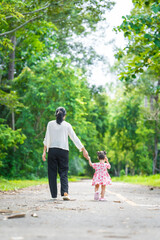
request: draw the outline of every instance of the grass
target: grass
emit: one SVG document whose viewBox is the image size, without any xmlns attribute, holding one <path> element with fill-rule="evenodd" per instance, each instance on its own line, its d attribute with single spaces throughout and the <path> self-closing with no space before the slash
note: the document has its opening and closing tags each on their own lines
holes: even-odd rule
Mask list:
<svg viewBox="0 0 160 240">
<path fill-rule="evenodd" d="M 15 190 L 28 187 L 31 186 L 39 185 L 43 184 L 47 184 L 48 182 L 47 178 L 36 180 L 9 180 L 1 178 L 0 181 L 0 190 L 2 191 Z"/>
<path fill-rule="evenodd" d="M 49 179 L 45 178 L 34 180 L 9 180 L 2 178 L 0 178 L 0 191 L 4 191 L 15 190 L 25 188 L 31 186 L 41 185 L 44 184 L 48 184 L 48 180 Z M 87 177 L 85 177 L 69 176 L 69 180 L 70 182 L 74 182 L 79 181 L 85 178 Z M 59 183 L 59 178 L 58 181 Z"/>
<path fill-rule="evenodd" d="M 160 174 L 155 174 L 157 175 L 145 176 L 128 176 L 114 177 L 113 176 L 112 181 L 116 182 L 117 181 L 129 183 L 134 184 L 138 184 L 147 186 L 160 187 Z"/>
</svg>

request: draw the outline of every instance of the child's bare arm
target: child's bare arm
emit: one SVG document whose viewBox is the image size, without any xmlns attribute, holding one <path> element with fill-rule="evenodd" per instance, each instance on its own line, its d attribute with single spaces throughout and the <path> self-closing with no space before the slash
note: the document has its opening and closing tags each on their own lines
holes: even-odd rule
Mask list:
<svg viewBox="0 0 160 240">
<path fill-rule="evenodd" d="M 105 160 L 108 165 L 108 167 L 106 168 L 110 169 L 111 167 L 111 166 L 108 160 L 107 156 L 105 156 Z"/>
<path fill-rule="evenodd" d="M 107 164 L 108 163 L 109 164 L 107 156 L 105 156 L 105 160 Z"/>
<path fill-rule="evenodd" d="M 90 158 L 89 156 L 89 160 L 87 161 L 89 161 L 89 165 L 92 166 L 92 163 Z"/>
</svg>

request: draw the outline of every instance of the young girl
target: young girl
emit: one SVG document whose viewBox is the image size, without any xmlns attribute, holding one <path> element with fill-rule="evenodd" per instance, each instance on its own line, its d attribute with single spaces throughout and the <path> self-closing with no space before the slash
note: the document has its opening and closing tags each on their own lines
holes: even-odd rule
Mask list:
<svg viewBox="0 0 160 240">
<path fill-rule="evenodd" d="M 111 180 L 110 176 L 107 171 L 108 168 L 109 170 L 111 166 L 110 165 L 107 158 L 106 153 L 105 151 L 98 151 L 97 153 L 99 161 L 99 163 L 92 163 L 90 157 L 89 160 L 89 165 L 95 169 L 95 172 L 93 178 L 92 185 L 95 186 L 95 191 L 94 200 L 98 200 L 103 201 L 105 200 L 104 196 L 105 192 L 105 189 L 106 185 L 111 185 Z M 101 184 L 101 197 L 99 197 L 99 187 Z M 105 162 L 106 160 L 106 164 Z"/>
</svg>

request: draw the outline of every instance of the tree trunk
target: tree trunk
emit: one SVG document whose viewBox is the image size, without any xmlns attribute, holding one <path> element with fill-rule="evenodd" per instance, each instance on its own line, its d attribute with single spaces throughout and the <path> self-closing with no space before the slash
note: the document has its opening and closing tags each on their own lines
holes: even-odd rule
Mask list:
<svg viewBox="0 0 160 240">
<path fill-rule="evenodd" d="M 118 170 L 117 174 L 119 175 L 117 176 L 120 176 L 121 164 L 122 163 L 118 162 L 118 169 L 116 170 Z"/>
<path fill-rule="evenodd" d="M 15 34 L 11 36 L 11 41 L 13 45 L 13 49 L 9 55 L 9 63 L 8 78 L 9 80 L 13 80 L 14 78 L 15 64 L 15 54 L 16 42 L 16 38 Z"/>
<path fill-rule="evenodd" d="M 153 104 L 154 96 L 152 94 L 150 97 L 150 110 L 153 111 L 154 109 Z"/>
<path fill-rule="evenodd" d="M 158 153 L 158 144 L 159 138 L 158 140 L 159 130 L 159 125 L 158 127 L 159 122 L 159 118 L 158 105 L 158 99 L 159 101 L 158 92 L 156 96 L 155 95 L 156 107 L 155 122 L 155 132 L 154 147 L 154 151 L 153 166 L 153 174 L 157 173 L 156 172 L 157 165 Z M 158 80 L 158 84 L 157 87 L 159 87 L 160 85 L 160 80 Z"/>
<path fill-rule="evenodd" d="M 158 151 L 158 137 L 156 132 L 154 147 L 154 152 L 153 165 L 153 174 L 157 173 L 156 172 L 157 163 Z"/>
<path fill-rule="evenodd" d="M 12 112 L 12 129 L 15 130 L 15 114 L 13 109 Z"/>
<path fill-rule="evenodd" d="M 125 167 L 125 174 L 127 177 L 128 173 L 128 164 L 126 164 Z"/>
<path fill-rule="evenodd" d="M 10 52 L 9 57 L 9 65 L 8 76 L 8 80 L 12 80 L 14 79 L 15 65 L 15 54 L 16 42 L 16 38 L 15 34 L 11 36 L 11 41 L 13 45 L 13 50 Z M 15 116 L 14 109 L 12 109 L 12 129 L 15 130 Z"/>
<path fill-rule="evenodd" d="M 144 98 L 144 107 L 147 108 L 148 104 L 148 100 L 146 95 Z"/>
</svg>

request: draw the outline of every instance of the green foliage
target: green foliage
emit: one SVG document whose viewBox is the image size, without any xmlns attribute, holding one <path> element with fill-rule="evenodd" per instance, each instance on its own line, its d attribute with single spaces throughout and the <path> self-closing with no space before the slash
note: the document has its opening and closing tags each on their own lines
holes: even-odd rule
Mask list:
<svg viewBox="0 0 160 240">
<path fill-rule="evenodd" d="M 74 157 L 76 158 L 72 158 L 72 160 L 70 162 L 69 166 L 69 170 L 72 174 L 73 175 L 78 176 L 82 176 L 86 174 L 85 170 L 85 166 L 88 164 L 83 160 L 85 159 Z"/>
<path fill-rule="evenodd" d="M 120 176 L 124 176 L 125 174 L 125 170 L 123 168 L 120 172 Z"/>
<path fill-rule="evenodd" d="M 5 167 L 5 164 L 3 160 L 6 158 L 8 158 L 8 151 L 12 148 L 18 148 L 19 144 L 23 144 L 26 137 L 23 133 L 22 135 L 22 131 L 23 130 L 19 129 L 15 131 L 8 127 L 8 125 L 4 123 L 3 119 L 0 119 L 0 147 L 1 145 L 0 152 L 1 168 Z"/>
<path fill-rule="evenodd" d="M 42 143 L 48 121 L 53 120 L 55 109 L 59 106 L 64 106 L 67 111 L 67 119 L 72 125 L 77 134 L 90 153 L 90 155 L 94 161 L 96 153 L 95 149 L 99 150 L 100 147 L 105 148 L 102 140 L 103 138 L 106 127 L 107 98 L 104 92 L 94 93 L 90 90 L 81 70 L 73 67 L 68 59 L 59 57 L 53 60 L 43 61 L 36 66 L 32 67 L 32 70 L 27 67 L 23 69 L 22 73 L 12 81 L 12 88 L 17 91 L 18 98 L 20 102 L 24 107 L 19 109 L 16 115 L 16 129 L 22 128 L 24 133 L 27 137 L 24 143 L 11 157 L 13 163 L 15 158 L 18 159 L 15 169 L 16 169 L 16 174 L 12 167 L 8 172 L 7 175 L 11 177 L 16 175 L 18 177 L 23 176 L 33 178 L 35 176 L 41 177 L 46 176 L 46 164 L 43 165 L 41 159 L 43 143 Z M 78 152 L 72 142 L 70 142 L 70 173 L 75 174 L 84 175 L 89 167 L 80 157 L 82 154 Z"/>
<path fill-rule="evenodd" d="M 87 80 L 84 78 L 85 66 L 92 63 L 94 58 L 97 57 L 93 49 L 85 49 L 82 44 L 74 43 L 72 37 L 76 35 L 85 35 L 96 28 L 97 23 L 102 20 L 106 9 L 111 9 L 114 3 L 110 1 L 93 1 L 89 0 L 81 1 L 55 1 L 51 0 L 47 1 L 41 0 L 34 1 L 30 0 L 25 1 L 7 0 L 3 0 L 0 4 L 1 11 L 0 16 L 0 24 L 1 28 L 0 37 L 0 75 L 1 83 L 0 98 L 1 102 L 0 109 L 2 115 L 1 117 L 6 120 L 6 124 L 1 124 L 12 137 L 17 134 L 17 140 L 20 133 L 24 134 L 26 137 L 22 146 L 20 141 L 12 145 L 20 148 L 13 150 L 8 141 L 3 158 L 3 166 L 0 173 L 8 178 L 15 177 L 28 177 L 33 180 L 36 176 L 41 177 L 46 176 L 47 172 L 46 163 L 42 163 L 41 157 L 42 153 L 42 142 L 45 132 L 45 128 L 48 121 L 54 119 L 54 111 L 58 106 L 62 105 L 67 108 L 68 116 L 68 120 L 73 126 L 77 134 L 84 143 L 88 143 L 88 149 L 94 149 L 98 147 L 97 137 L 98 137 L 97 127 L 89 116 L 92 110 L 90 102 L 92 98 L 92 94 L 88 86 Z M 71 159 L 80 159 L 79 154 L 71 142 Z M 79 160 L 80 165 L 74 163 L 78 170 L 85 164 L 84 160 Z M 13 125 L 14 119 L 16 131 L 14 131 L 9 127 Z M 84 59 L 78 58 L 77 53 L 81 53 Z M 81 70 L 74 67 L 77 64 L 81 65 Z M 101 129 L 105 118 L 103 115 L 103 121 L 99 123 Z M 13 37 L 14 35 L 15 44 L 13 44 Z M 7 76 L 12 73 L 12 78 Z M 90 156 L 95 156 L 93 151 Z M 74 61 L 74 65 L 70 63 Z M 98 109 L 96 113 L 98 117 Z M 13 117 L 15 113 L 15 119 Z"/>
<path fill-rule="evenodd" d="M 117 62 L 115 67 L 120 79 L 125 85 L 127 91 L 131 91 L 138 88 L 138 92 L 142 99 L 146 99 L 146 104 L 143 117 L 146 123 L 138 121 L 139 129 L 136 130 L 136 134 L 140 140 L 140 132 L 145 139 L 150 139 L 150 144 L 148 141 L 147 146 L 141 144 L 135 145 L 139 149 L 137 153 L 139 158 L 139 164 L 142 173 L 151 173 L 151 164 L 147 165 L 146 164 L 152 157 L 153 165 L 153 173 L 160 172 L 159 157 L 159 150 L 157 147 L 159 142 L 160 124 L 160 118 L 159 111 L 160 103 L 159 98 L 160 82 L 159 78 L 160 74 L 160 24 L 159 26 L 160 18 L 160 2 L 158 1 L 148 0 L 150 1 L 133 1 L 134 7 L 130 14 L 123 18 L 123 22 L 117 29 L 117 31 L 122 31 L 128 42 L 123 50 L 121 48 L 116 54 Z M 147 135 L 148 136 L 143 136 L 141 128 Z M 151 150 L 148 151 L 149 148 L 152 148 L 153 153 L 151 155 Z M 150 135 L 148 131 L 152 131 L 152 138 Z"/>
<path fill-rule="evenodd" d="M 0 156 L 0 165 L 1 175 L 7 178 L 27 178 L 34 179 L 47 176 L 47 163 L 41 161 L 43 141 L 48 121 L 53 120 L 55 109 L 59 106 L 64 106 L 67 111 L 66 121 L 71 123 L 76 133 L 86 148 L 93 162 L 97 161 L 96 151 L 105 149 L 112 166 L 111 175 L 138 174 L 151 174 L 154 156 L 159 160 L 159 154 L 157 150 L 159 143 L 158 135 L 160 130 L 159 121 L 160 117 L 159 104 L 159 91 L 160 87 L 159 74 L 160 65 L 159 56 L 160 37 L 159 28 L 159 1 L 133 1 L 134 7 L 130 15 L 123 17 L 123 22 L 116 31 L 123 31 L 128 43 L 125 49 L 116 52 L 118 70 L 114 67 L 124 83 L 117 88 L 114 98 L 110 98 L 103 87 L 89 86 L 85 74 L 85 67 L 93 62 L 97 56 L 91 48 L 87 49 L 80 43 L 73 41 L 76 35 L 85 35 L 96 29 L 96 24 L 103 19 L 105 9 L 111 9 L 114 4 L 110 1 L 93 1 L 89 0 L 81 1 L 39 1 L 3 0 L 0 4 L 1 9 L 0 18 L 1 33 L 0 46 L 0 99 L 1 103 L 0 108 L 1 113 L 0 136 L 1 151 Z M 70 140 L 70 174 L 83 175 L 91 175 L 93 171 Z M 15 59 L 11 40 L 14 34 L 16 39 L 15 50 Z M 144 95 L 151 102 L 147 107 L 143 107 Z M 8 74 L 12 69 L 12 81 L 8 79 Z M 14 119 L 15 121 L 15 130 L 10 129 Z M 157 159 L 156 168 L 160 170 L 160 163 Z M 80 52 L 83 57 L 78 57 Z M 13 112 L 16 116 L 13 120 Z"/>
<path fill-rule="evenodd" d="M 117 29 L 117 31 L 122 31 L 125 37 L 129 40 L 127 45 L 123 52 L 121 51 L 115 55 L 120 60 L 123 56 L 127 56 L 129 58 L 126 62 L 124 71 L 121 71 L 120 75 L 120 79 L 126 81 L 126 83 L 134 82 L 134 80 L 137 76 L 137 75 L 142 73 L 147 70 L 154 70 L 155 76 L 159 76 L 160 72 L 160 25 L 159 26 L 160 18 L 160 5 L 159 1 L 148 1 L 147 5 L 146 2 L 142 1 L 135 1 L 135 6 L 130 15 L 123 17 L 123 22 Z"/>
<path fill-rule="evenodd" d="M 39 1 L 34 1 L 30 0 L 24 1 L 10 1 L 4 0 L 0 3 L 1 11 L 0 18 L 0 22 L 1 30 L 0 37 L 1 51 L 5 47 L 12 47 L 10 40 L 9 35 L 15 33 L 16 31 L 16 35 L 24 37 L 29 40 L 31 38 L 30 44 L 32 45 L 32 41 L 34 41 L 34 44 L 39 45 L 39 39 L 36 32 L 40 33 L 41 38 L 44 38 L 47 33 L 44 35 L 44 21 L 46 26 L 48 22 L 52 27 L 48 27 L 51 34 L 49 34 L 51 38 L 46 39 L 46 45 L 48 44 L 47 42 L 51 40 L 54 35 L 58 35 L 59 51 L 65 53 L 69 51 L 69 48 L 74 46 L 74 45 L 66 41 L 67 38 L 71 38 L 73 34 L 80 35 L 84 34 L 85 35 L 91 31 L 95 30 L 98 22 L 104 19 L 104 13 L 106 9 L 110 10 L 114 6 L 114 2 L 107 0 L 108 1 L 88 0 L 75 1 L 71 0 L 59 1 L 48 0 L 47 2 L 43 0 Z M 36 38 L 34 39 L 34 32 Z M 35 27 L 36 31 L 33 30 Z M 41 48 L 44 46 L 40 46 Z"/>
<path fill-rule="evenodd" d="M 148 123 L 145 118 L 145 112 L 142 105 L 142 97 L 138 96 L 135 90 L 129 93 L 124 92 L 119 90 L 116 96 L 110 103 L 109 110 L 110 114 L 109 119 L 109 128 L 105 135 L 105 142 L 107 142 L 108 157 L 111 159 L 112 166 L 112 170 L 115 175 L 119 175 L 126 170 L 126 174 L 145 174 L 143 173 L 151 174 L 152 170 L 152 152 L 148 149 L 150 149 L 151 140 L 154 136 L 154 129 Z"/>
<path fill-rule="evenodd" d="M 12 91 L 9 93 L 8 93 L 4 91 L 0 90 L 0 104 L 3 105 L 4 105 L 11 110 L 16 109 L 20 107 L 24 107 L 24 105 L 18 101 L 18 97 L 16 91 Z"/>
</svg>

